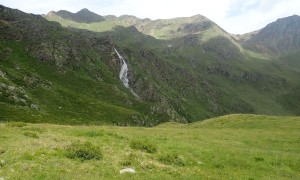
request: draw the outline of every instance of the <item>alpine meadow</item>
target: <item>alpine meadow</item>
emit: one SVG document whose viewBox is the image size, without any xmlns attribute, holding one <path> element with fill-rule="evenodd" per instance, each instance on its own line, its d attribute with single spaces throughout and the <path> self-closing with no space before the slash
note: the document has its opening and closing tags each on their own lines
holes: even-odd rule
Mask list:
<svg viewBox="0 0 300 180">
<path fill-rule="evenodd" d="M 130 15 L 116 16 L 112 15 L 102 16 L 85 8 L 75 13 L 64 10 L 54 11 L 41 15 L 31 14 L 0 5 L 0 180 L 17 179 L 300 179 L 300 16 L 296 15 L 281 18 L 259 30 L 241 35 L 231 34 L 205 16 L 198 15 L 168 19 L 143 19 Z"/>
</svg>

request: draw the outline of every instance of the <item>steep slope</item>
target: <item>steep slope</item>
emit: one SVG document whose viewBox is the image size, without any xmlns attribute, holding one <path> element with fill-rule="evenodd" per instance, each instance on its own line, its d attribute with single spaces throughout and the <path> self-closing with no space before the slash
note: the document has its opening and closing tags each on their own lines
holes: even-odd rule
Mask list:
<svg viewBox="0 0 300 180">
<path fill-rule="evenodd" d="M 184 41 L 185 37 L 168 41 L 155 39 L 151 37 L 143 35 L 135 27 L 126 28 L 118 27 L 112 32 L 108 32 L 99 36 L 110 36 L 126 56 L 132 70 L 131 75 L 132 85 L 135 89 L 144 99 L 165 102 L 169 102 L 176 111 L 190 122 L 196 120 L 218 115 L 239 112 L 247 113 L 280 114 L 299 114 L 299 105 L 296 105 L 300 97 L 296 96 L 294 103 L 282 103 L 283 96 L 288 94 L 291 96 L 296 93 L 300 83 L 297 77 L 299 68 L 293 69 L 287 65 L 281 65 L 281 61 L 274 59 L 272 61 L 266 60 L 264 56 L 260 56 L 256 53 L 238 49 L 236 46 L 231 46 L 231 42 L 211 39 L 205 43 L 189 43 L 192 41 Z M 156 98 L 163 94 L 164 99 Z M 288 104 L 292 105 L 295 108 L 290 109 Z M 212 48 L 207 48 L 208 44 Z M 237 51 L 232 51 L 232 48 Z"/>
<path fill-rule="evenodd" d="M 280 19 L 268 25 L 262 29 L 256 32 L 252 35 L 242 42 L 249 48 L 263 53 L 267 53 L 273 55 L 279 55 L 298 52 L 300 51 L 300 16 L 296 15 Z"/>
<path fill-rule="evenodd" d="M 61 27 L 58 23 L 50 22 L 40 16 L 27 14 L 19 11 L 0 6 L 0 17 L 1 21 L 0 32 L 0 40 L 1 64 L 0 69 L 1 97 L 0 108 L 2 120 L 10 120 L 22 117 L 23 121 L 28 121 L 35 122 L 39 121 L 61 123 L 93 123 L 100 124 L 107 123 L 124 124 L 151 125 L 171 119 L 166 113 L 153 113 L 150 108 L 157 105 L 154 103 L 141 102 L 132 95 L 129 90 L 124 87 L 123 83 L 119 80 L 120 62 L 117 55 L 114 51 L 113 44 L 106 38 L 98 38 L 67 30 Z"/>
<path fill-rule="evenodd" d="M 166 121 L 191 122 L 220 115 L 234 113 L 250 113 L 280 115 L 291 115 L 300 114 L 299 95 L 299 67 L 291 64 L 295 61 L 284 64 L 282 60 L 245 49 L 231 36 L 214 23 L 201 16 L 196 16 L 189 18 L 178 18 L 171 20 L 159 20 L 155 22 L 148 19 L 141 20 L 131 16 L 122 16 L 118 18 L 113 16 L 105 17 L 106 21 L 88 24 L 80 23 L 59 17 L 59 23 L 70 23 L 71 27 L 63 28 L 57 23 L 47 21 L 40 16 L 30 15 L 1 6 L 1 53 L 5 58 L 1 62 L 1 83 L 3 83 L 1 101 L 1 110 L 4 118 L 9 120 L 19 117 L 24 113 L 24 119 L 30 121 L 90 123 L 105 123 L 145 125 L 152 125 Z M 126 62 L 128 67 L 128 84 L 139 98 L 134 97 L 119 79 L 120 61 L 114 49 L 115 47 Z M 154 28 L 162 35 L 154 37 L 143 33 L 132 23 L 142 24 L 161 23 L 163 28 Z M 116 19 L 124 24 L 128 27 L 117 26 Z M 172 29 L 179 30 L 177 34 L 170 33 Z M 97 29 L 96 32 L 84 30 L 84 28 L 91 30 Z M 110 31 L 102 32 L 105 28 Z M 22 105 L 24 99 L 26 103 Z"/>
</svg>

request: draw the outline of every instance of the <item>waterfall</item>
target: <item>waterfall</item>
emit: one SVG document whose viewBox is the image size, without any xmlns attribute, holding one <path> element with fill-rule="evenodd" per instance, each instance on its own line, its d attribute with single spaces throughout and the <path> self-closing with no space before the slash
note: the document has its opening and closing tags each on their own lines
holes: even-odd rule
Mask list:
<svg viewBox="0 0 300 180">
<path fill-rule="evenodd" d="M 122 81 L 125 87 L 129 89 L 134 96 L 138 98 L 138 96 L 129 85 L 128 72 L 128 67 L 126 61 L 124 59 L 115 48 L 114 49 L 118 56 L 120 61 L 121 69 L 119 75 L 120 80 Z"/>
</svg>

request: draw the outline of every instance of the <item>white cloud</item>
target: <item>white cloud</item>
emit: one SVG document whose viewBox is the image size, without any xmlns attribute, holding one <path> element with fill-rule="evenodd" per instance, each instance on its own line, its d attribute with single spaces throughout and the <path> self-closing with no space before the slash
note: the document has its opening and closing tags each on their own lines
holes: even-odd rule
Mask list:
<svg viewBox="0 0 300 180">
<path fill-rule="evenodd" d="M 178 17 L 191 16 L 197 14 L 204 15 L 218 24 L 227 31 L 231 33 L 244 33 L 259 29 L 271 22 L 279 18 L 289 16 L 295 14 L 300 14 L 300 0 L 43 0 L 29 0 L 25 1 L 21 0 L 0 0 L 0 4 L 13 8 L 17 8 L 29 13 L 44 14 L 52 10 L 57 11 L 63 9 L 73 12 L 76 12 L 83 8 L 87 8 L 101 15 L 106 15 L 110 14 L 119 15 L 127 14 L 134 15 L 141 18 L 162 19 Z"/>
<path fill-rule="evenodd" d="M 220 19 L 219 25 L 225 29 L 229 32 L 234 33 L 244 33 L 249 32 L 260 29 L 279 18 L 290 16 L 296 14 L 300 15 L 300 0 L 275 0 L 277 1 L 271 0 L 252 0 L 253 4 L 258 4 L 253 8 L 247 8 L 245 3 L 241 8 L 247 9 L 241 13 L 234 16 L 230 16 Z"/>
</svg>

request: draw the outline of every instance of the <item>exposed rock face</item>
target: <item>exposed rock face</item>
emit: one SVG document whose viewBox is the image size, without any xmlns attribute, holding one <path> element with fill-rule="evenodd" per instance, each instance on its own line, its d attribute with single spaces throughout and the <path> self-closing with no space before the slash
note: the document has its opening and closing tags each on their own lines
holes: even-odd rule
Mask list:
<svg viewBox="0 0 300 180">
<path fill-rule="evenodd" d="M 5 8 L 1 5 L 0 10 L 2 7 L 2 13 L 0 13 L 0 19 L 5 20 L 8 24 L 13 23 L 16 28 L 10 27 L 12 26 L 4 27 L 0 26 L 0 30 L 6 32 L 6 31 L 10 32 L 10 36 L 5 33 L 0 33 L 0 38 L 10 39 L 14 39 L 18 40 L 18 37 L 22 37 L 22 40 L 26 42 L 26 50 L 36 59 L 46 62 L 54 62 L 62 73 L 66 66 L 72 63 L 75 66 L 79 66 L 77 64 L 83 61 L 92 61 L 96 58 L 92 55 L 91 55 L 86 52 L 96 52 L 98 57 L 109 55 L 109 51 L 113 49 L 108 39 L 90 37 L 85 37 L 79 33 L 70 33 L 59 25 L 58 23 L 48 21 L 41 16 L 37 15 L 29 15 L 20 11 Z M 0 52 L 5 58 L 11 54 L 9 47 L 0 51 Z M 80 14 L 85 14 L 89 12 L 88 10 L 83 10 L 77 13 Z M 20 31 L 16 31 L 16 29 L 20 29 Z M 87 19 L 91 19 L 88 16 Z"/>
</svg>

